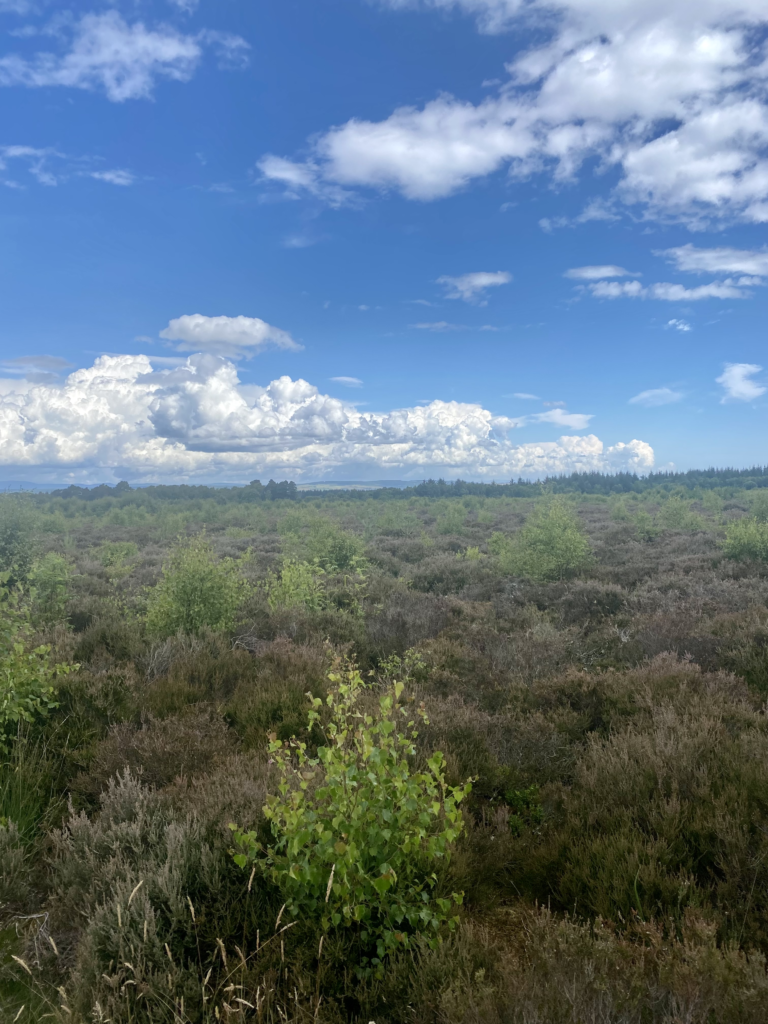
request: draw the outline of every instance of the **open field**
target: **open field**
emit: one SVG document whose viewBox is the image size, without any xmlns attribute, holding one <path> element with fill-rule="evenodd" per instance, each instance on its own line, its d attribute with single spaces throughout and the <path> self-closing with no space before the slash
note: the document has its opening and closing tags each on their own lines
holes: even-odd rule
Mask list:
<svg viewBox="0 0 768 1024">
<path fill-rule="evenodd" d="M 635 479 L 597 476 L 511 487 L 430 484 L 408 490 L 310 493 L 283 484 L 226 490 L 184 487 L 72 489 L 56 494 L 0 496 L 0 643 L 0 1020 L 180 1024 L 262 1021 L 464 1024 L 764 1024 L 768 991 L 768 472 Z M 264 815 L 268 795 L 296 791 L 294 735 L 305 744 L 307 759 L 328 748 L 333 709 L 325 700 L 355 678 L 355 729 L 376 729 L 382 695 L 394 694 L 395 736 L 404 736 L 402 814 L 381 840 L 381 820 L 338 820 L 328 848 L 311 847 L 314 896 L 295 852 L 264 867 L 267 850 L 312 820 Z M 394 793 L 393 772 L 372 758 L 355 785 Z M 323 761 L 304 773 L 306 807 L 332 772 Z M 255 835 L 244 868 L 234 860 L 232 822 Z M 451 789 L 472 781 L 444 850 Z M 361 870 L 375 843 L 385 844 L 392 869 Z M 434 816 L 407 805 L 437 785 Z M 309 693 L 322 702 L 311 723 Z M 366 907 L 348 921 L 343 906 Z M 419 918 L 408 899 L 431 909 Z M 407 723 L 419 732 L 410 750 Z"/>
</svg>

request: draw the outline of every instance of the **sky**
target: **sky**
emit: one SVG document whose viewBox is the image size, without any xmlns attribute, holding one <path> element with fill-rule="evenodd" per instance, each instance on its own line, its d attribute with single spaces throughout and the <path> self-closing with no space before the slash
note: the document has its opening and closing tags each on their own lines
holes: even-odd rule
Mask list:
<svg viewBox="0 0 768 1024">
<path fill-rule="evenodd" d="M 204 482 L 420 479 L 431 476 L 500 481 L 585 470 L 634 471 L 768 464 L 768 10 L 764 0 L 84 0 L 0 0 L 0 483 Z"/>
</svg>

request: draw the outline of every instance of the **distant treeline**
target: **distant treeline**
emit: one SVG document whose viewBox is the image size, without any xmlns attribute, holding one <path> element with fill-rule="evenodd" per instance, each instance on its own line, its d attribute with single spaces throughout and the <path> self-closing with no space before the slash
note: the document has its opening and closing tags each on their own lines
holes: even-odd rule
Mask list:
<svg viewBox="0 0 768 1024">
<path fill-rule="evenodd" d="M 652 491 L 668 492 L 706 490 L 735 491 L 768 487 L 768 466 L 745 469 L 730 468 L 651 473 L 642 477 L 632 473 L 573 473 L 567 476 L 549 477 L 542 481 L 531 482 L 522 479 L 504 484 L 463 481 L 427 480 L 408 488 L 383 487 L 375 490 L 300 491 L 294 482 L 270 480 L 265 486 L 258 479 L 242 487 L 219 488 L 203 485 L 156 485 L 134 489 L 124 480 L 114 486 L 104 484 L 91 488 L 73 485 L 39 497 L 73 499 L 91 502 L 103 499 L 120 499 L 121 504 L 141 503 L 147 499 L 165 501 L 213 500 L 219 504 L 266 502 L 277 500 L 307 501 L 400 500 L 414 497 L 441 498 L 472 496 L 487 497 L 536 497 L 545 495 L 570 493 L 595 495 L 640 494 Z"/>
</svg>

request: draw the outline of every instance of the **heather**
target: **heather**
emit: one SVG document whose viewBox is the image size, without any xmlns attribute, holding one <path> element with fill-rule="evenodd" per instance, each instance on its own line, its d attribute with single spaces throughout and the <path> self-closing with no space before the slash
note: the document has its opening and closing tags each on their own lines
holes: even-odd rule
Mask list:
<svg viewBox="0 0 768 1024">
<path fill-rule="evenodd" d="M 575 477 L 538 484 L 425 484 L 403 491 L 303 493 L 287 482 L 228 489 L 183 487 L 69 489 L 53 495 L 0 495 L 0 1019 L 151 1024 L 266 1021 L 596 1024 L 762 1022 L 768 997 L 768 550 L 766 538 L 768 475 L 755 471 L 633 477 Z"/>
</svg>

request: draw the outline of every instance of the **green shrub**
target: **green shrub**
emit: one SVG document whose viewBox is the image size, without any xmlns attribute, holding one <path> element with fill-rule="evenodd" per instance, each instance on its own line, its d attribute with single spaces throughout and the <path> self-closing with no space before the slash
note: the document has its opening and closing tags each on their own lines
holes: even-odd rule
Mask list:
<svg viewBox="0 0 768 1024">
<path fill-rule="evenodd" d="M 677 495 L 672 495 L 663 503 L 658 515 L 658 522 L 665 529 L 695 532 L 703 530 L 706 524 L 703 518 L 697 513 L 691 510 L 689 503 Z"/>
<path fill-rule="evenodd" d="M 308 529 L 303 530 L 308 518 L 297 510 L 287 516 L 282 525 L 282 530 L 286 537 L 285 547 L 291 559 L 314 562 L 325 571 L 332 574 L 355 571 L 363 565 L 364 543 L 361 538 L 343 529 L 331 519 L 319 516 L 309 519 Z"/>
<path fill-rule="evenodd" d="M 35 529 L 38 524 L 36 513 L 29 498 L 22 495 L 0 495 L 0 573 L 10 573 L 9 582 L 13 585 L 25 582 L 34 559 L 34 537 Z"/>
<path fill-rule="evenodd" d="M 654 540 L 661 532 L 654 519 L 645 509 L 640 509 L 633 518 L 636 533 L 639 539 L 646 542 Z"/>
<path fill-rule="evenodd" d="M 18 593 L 0 590 L 0 751 L 8 749 L 21 724 L 33 722 L 38 716 L 45 716 L 56 707 L 53 684 L 57 674 L 63 675 L 72 670 L 72 666 L 64 664 L 52 665 L 50 661 L 50 647 L 46 645 L 32 647 L 28 608 L 21 604 Z"/>
<path fill-rule="evenodd" d="M 326 602 L 322 580 L 325 571 L 316 564 L 286 558 L 279 575 L 269 572 L 264 584 L 270 609 L 273 612 L 284 608 L 304 607 L 311 611 L 320 611 Z"/>
<path fill-rule="evenodd" d="M 753 560 L 758 561 L 768 561 L 768 523 L 756 517 L 736 520 L 729 525 L 726 530 L 726 537 L 723 548 L 726 557 L 736 560 L 743 561 Z"/>
<path fill-rule="evenodd" d="M 63 617 L 68 598 L 70 581 L 73 574 L 73 567 L 67 558 L 55 552 L 49 552 L 34 562 L 28 577 L 33 589 L 35 607 L 42 620 L 48 622 L 58 621 Z"/>
<path fill-rule="evenodd" d="M 360 966 L 363 973 L 379 969 L 387 953 L 408 947 L 414 935 L 424 934 L 437 943 L 441 926 L 456 927 L 455 907 L 463 901 L 460 892 L 444 898 L 434 894 L 438 879 L 434 868 L 448 862 L 452 846 L 464 828 L 459 803 L 471 791 L 471 783 L 452 788 L 445 785 L 443 755 L 435 752 L 427 761 L 427 771 L 415 771 L 412 765 L 417 732 L 401 702 L 403 683 L 394 683 L 379 699 L 378 709 L 370 714 L 361 706 L 364 685 L 358 671 L 349 669 L 329 675 L 334 687 L 325 701 L 331 718 L 324 726 L 326 744 L 318 748 L 316 758 L 309 757 L 305 742 L 272 740 L 270 751 L 281 777 L 277 795 L 270 795 L 263 814 L 270 820 L 275 843 L 264 850 L 255 832 L 244 833 L 232 825 L 236 846 L 235 860 L 243 869 L 254 863 L 282 890 L 290 917 L 318 920 L 325 932 L 337 928 L 354 929 L 364 950 Z M 321 723 L 323 702 L 314 697 L 308 719 L 309 728 Z"/>
<path fill-rule="evenodd" d="M 591 550 L 589 542 L 576 515 L 564 501 L 556 498 L 541 505 L 530 515 L 521 529 L 515 534 L 494 533 L 489 542 L 489 549 L 497 558 L 503 572 L 536 580 L 555 580 L 568 578 L 578 574 L 589 564 Z"/>
<path fill-rule="evenodd" d="M 228 630 L 232 628 L 238 608 L 245 594 L 247 583 L 240 574 L 238 565 L 231 559 L 216 560 L 209 544 L 204 538 L 194 538 L 188 543 L 178 545 L 163 569 L 162 578 L 150 593 L 147 611 L 147 629 L 150 635 L 157 637 L 168 637 L 178 632 L 193 634 L 207 628 L 215 630 Z"/>
</svg>

